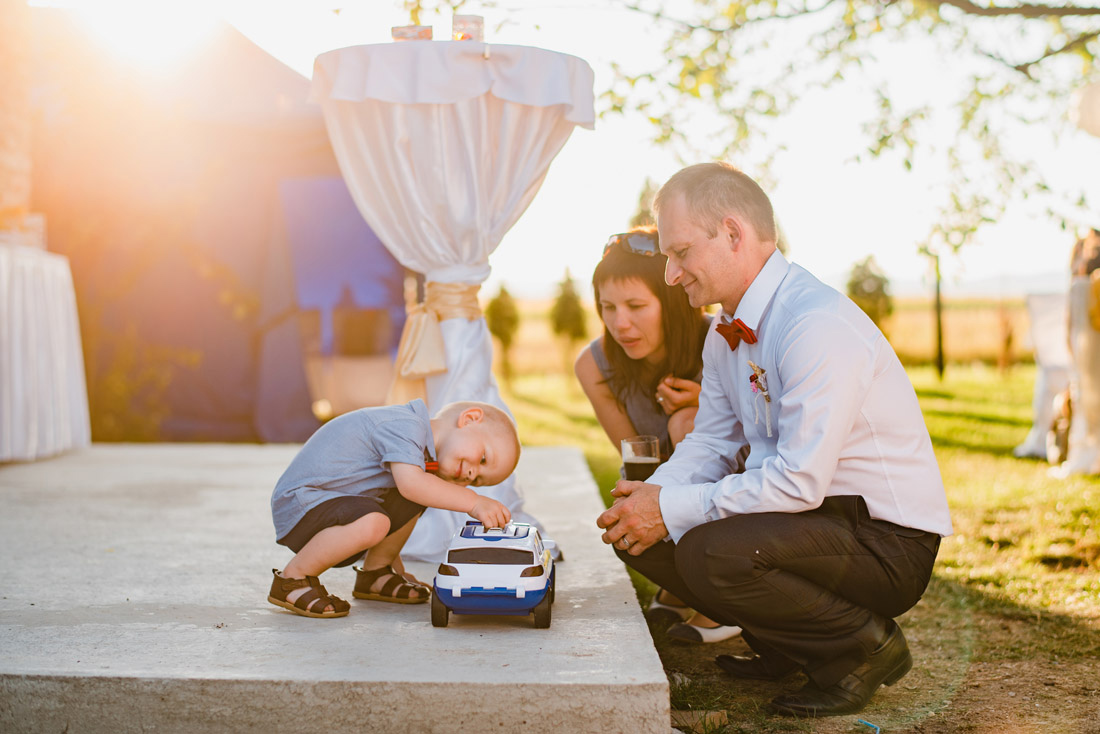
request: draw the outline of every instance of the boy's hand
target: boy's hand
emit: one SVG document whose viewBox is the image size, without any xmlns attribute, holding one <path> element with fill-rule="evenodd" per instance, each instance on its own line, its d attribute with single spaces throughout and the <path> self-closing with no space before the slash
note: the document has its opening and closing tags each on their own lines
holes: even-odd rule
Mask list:
<svg viewBox="0 0 1100 734">
<path fill-rule="evenodd" d="M 679 378 L 669 375 L 658 384 L 656 395 L 658 402 L 666 414 L 671 415 L 681 408 L 697 406 L 702 385 L 691 380 Z"/>
<path fill-rule="evenodd" d="M 441 477 L 427 473 L 419 466 L 392 461 L 390 470 L 398 490 L 403 497 L 426 507 L 432 507 L 459 512 L 466 512 L 487 527 L 503 527 L 511 520 L 511 514 L 506 506 L 495 500 L 479 494 L 469 487 L 452 484 Z"/>
<path fill-rule="evenodd" d="M 511 517 L 509 509 L 498 501 L 484 496 L 480 496 L 468 513 L 469 515 L 478 520 L 487 528 L 494 527 L 503 527 L 509 523 Z"/>
</svg>

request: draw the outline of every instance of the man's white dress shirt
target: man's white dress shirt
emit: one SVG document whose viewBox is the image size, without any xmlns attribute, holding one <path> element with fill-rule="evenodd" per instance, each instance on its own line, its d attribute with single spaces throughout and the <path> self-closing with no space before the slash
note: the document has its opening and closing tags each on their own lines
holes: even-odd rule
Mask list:
<svg viewBox="0 0 1100 734">
<path fill-rule="evenodd" d="M 818 508 L 826 496 L 863 495 L 871 517 L 946 536 L 953 532 L 942 479 L 915 391 L 888 341 L 857 305 L 775 251 L 750 286 L 733 314 L 756 333 L 757 341 L 731 350 L 715 325 L 732 320 L 727 313 L 714 320 L 704 342 L 702 389 L 693 432 L 678 445 L 672 457 L 647 480 L 662 487 L 659 500 L 663 521 L 675 542 L 694 526 L 732 515 L 769 512 L 797 513 Z M 762 369 L 769 401 L 752 387 L 750 361 Z M 751 449 L 744 473 L 734 474 L 732 459 L 747 441 Z"/>
</svg>

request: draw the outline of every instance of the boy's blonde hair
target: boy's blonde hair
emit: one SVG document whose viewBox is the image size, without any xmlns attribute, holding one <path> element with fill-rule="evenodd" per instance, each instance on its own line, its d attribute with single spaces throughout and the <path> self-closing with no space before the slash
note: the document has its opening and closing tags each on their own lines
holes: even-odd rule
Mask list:
<svg viewBox="0 0 1100 734">
<path fill-rule="evenodd" d="M 518 429 L 514 421 L 507 412 L 492 404 L 479 401 L 456 401 L 446 405 L 436 413 L 436 418 L 441 418 L 447 420 L 455 419 L 463 412 L 471 408 L 478 408 L 482 410 L 485 422 L 492 427 L 503 429 L 508 436 L 512 439 L 517 458 L 522 450 L 518 434 Z"/>
</svg>

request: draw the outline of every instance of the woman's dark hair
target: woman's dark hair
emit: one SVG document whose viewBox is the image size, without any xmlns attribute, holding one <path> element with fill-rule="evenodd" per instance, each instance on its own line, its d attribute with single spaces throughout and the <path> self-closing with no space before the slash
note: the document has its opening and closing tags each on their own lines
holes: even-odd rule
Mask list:
<svg viewBox="0 0 1100 734">
<path fill-rule="evenodd" d="M 645 389 L 647 397 L 655 403 L 655 393 L 660 380 L 669 374 L 686 379 L 696 379 L 702 367 L 702 347 L 707 325 L 701 309 L 692 308 L 682 286 L 667 286 L 663 278 L 667 257 L 659 252 L 654 255 L 637 254 L 617 243 L 610 248 L 596 267 L 592 279 L 597 311 L 601 318 L 600 288 L 605 282 L 638 279 L 656 296 L 661 306 L 661 325 L 666 356 L 661 364 L 652 367 L 643 360 L 631 359 L 613 337 L 605 324 L 603 346 L 610 368 L 607 383 L 620 406 L 624 406 L 630 391 Z M 639 227 L 628 232 L 650 236 L 656 245 L 657 235 L 655 227 Z"/>
</svg>

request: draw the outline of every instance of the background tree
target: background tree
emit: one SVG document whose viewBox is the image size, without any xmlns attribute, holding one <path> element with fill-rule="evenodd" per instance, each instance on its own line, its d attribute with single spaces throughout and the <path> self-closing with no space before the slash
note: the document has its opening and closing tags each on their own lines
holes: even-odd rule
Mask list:
<svg viewBox="0 0 1100 734">
<path fill-rule="evenodd" d="M 550 313 L 551 326 L 555 335 L 564 340 L 566 347 L 565 359 L 568 364 L 572 361 L 578 342 L 582 341 L 587 335 L 586 312 L 577 292 L 568 268 L 565 273 L 564 280 L 559 283 L 559 292 L 552 306 Z"/>
<path fill-rule="evenodd" d="M 502 358 L 501 363 L 504 381 L 510 386 L 513 373 L 510 356 L 510 352 L 520 321 L 519 311 L 514 300 L 503 284 L 498 293 L 488 304 L 485 311 L 485 317 L 491 334 L 499 340 L 502 350 Z"/>
<path fill-rule="evenodd" d="M 1100 77 L 1100 5 L 1088 4 L 938 0 L 722 0 L 706 3 L 674 3 L 669 0 L 625 0 L 625 8 L 651 16 L 664 33 L 665 51 L 649 70 L 615 67 L 615 82 L 603 95 L 604 113 L 642 114 L 655 125 L 654 140 L 673 147 L 683 161 L 709 157 L 735 160 L 771 186 L 769 169 L 784 143 L 773 136 L 781 119 L 792 115 L 805 96 L 843 84 L 865 95 L 864 146 L 856 158 L 885 157 L 939 179 L 939 209 L 928 231 L 913 238 L 920 252 L 928 258 L 939 298 L 941 256 L 956 254 L 985 224 L 998 221 L 1009 207 L 1036 208 L 1064 227 L 1088 220 L 1089 207 L 1082 192 L 1046 180 L 1033 143 L 1039 138 L 1052 143 L 1069 129 L 1071 94 L 1090 77 Z M 891 79 L 877 61 L 897 55 L 904 48 L 906 65 L 931 71 L 943 59 L 950 59 L 950 69 L 933 84 L 914 85 L 911 79 Z M 942 375 L 942 337 L 937 337 L 938 364 Z M 937 334 L 943 332 L 937 308 Z"/>
<path fill-rule="evenodd" d="M 893 311 L 893 300 L 889 290 L 889 282 L 875 261 L 873 256 L 869 256 L 852 267 L 847 284 L 847 294 L 881 330 L 883 322 Z"/>
<path fill-rule="evenodd" d="M 1080 194 L 1052 188 L 1021 146 L 1010 142 L 1044 127 L 1056 134 L 1067 129 L 1070 95 L 1086 76 L 1100 74 L 1095 58 L 1100 48 L 1100 6 L 1051 5 L 1016 2 L 978 4 L 967 0 L 844 0 L 742 0 L 676 4 L 667 0 L 627 0 L 625 7 L 652 16 L 665 33 L 665 52 L 650 69 L 638 71 L 615 66 L 615 83 L 603 96 L 605 112 L 642 113 L 655 124 L 655 141 L 672 145 L 683 158 L 711 157 L 754 160 L 754 169 L 767 170 L 782 142 L 768 140 L 779 118 L 792 112 L 806 94 L 847 81 L 866 90 L 873 112 L 864 124 L 867 157 L 892 153 L 907 170 L 934 159 L 943 165 L 944 186 L 939 214 L 925 245 L 940 252 L 967 244 L 981 225 L 997 219 L 1013 201 L 1040 194 L 1052 215 L 1065 221 L 1068 214 L 1088 211 Z M 875 61 L 894 52 L 904 42 L 911 65 L 949 57 L 958 77 L 927 85 L 927 94 L 902 80 L 886 79 Z M 943 95 L 950 101 L 943 106 L 929 95 Z M 696 122 L 701 115 L 710 120 L 705 129 Z"/>
<path fill-rule="evenodd" d="M 637 208 L 634 214 L 629 221 L 629 227 L 632 228 L 655 225 L 655 222 L 652 217 L 652 203 L 659 187 L 651 178 L 647 177 L 640 193 Z"/>
</svg>

